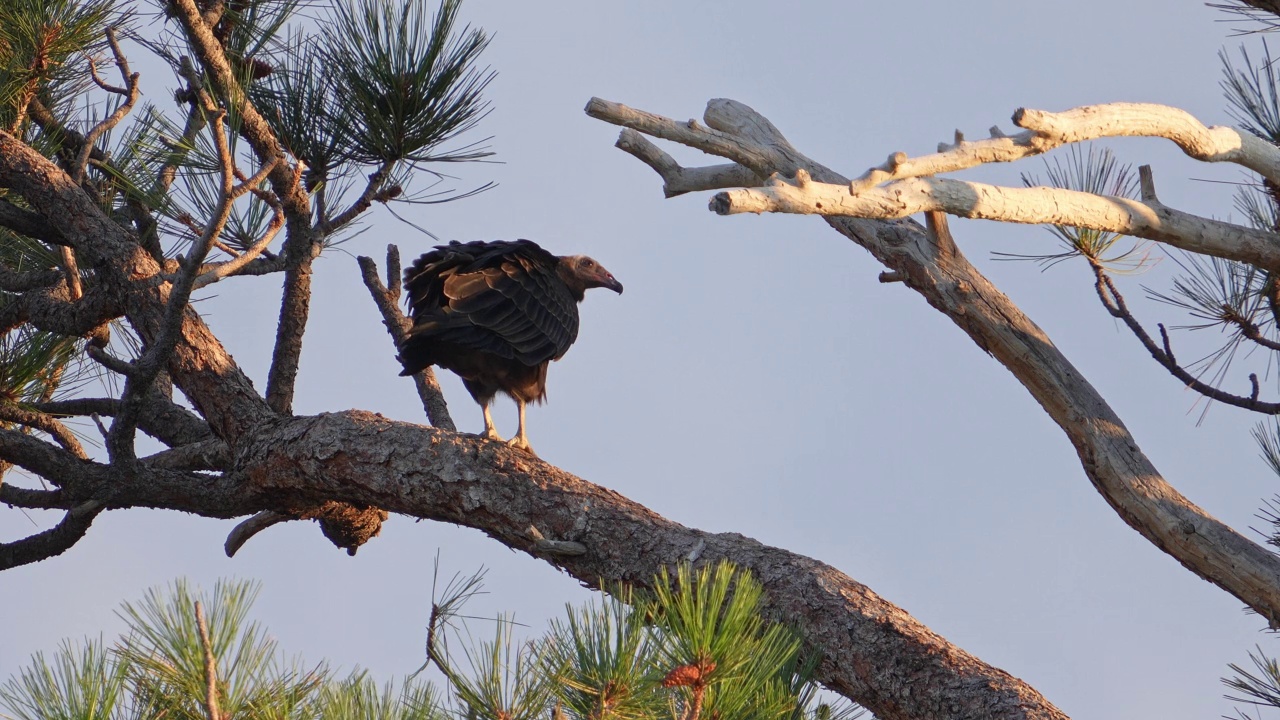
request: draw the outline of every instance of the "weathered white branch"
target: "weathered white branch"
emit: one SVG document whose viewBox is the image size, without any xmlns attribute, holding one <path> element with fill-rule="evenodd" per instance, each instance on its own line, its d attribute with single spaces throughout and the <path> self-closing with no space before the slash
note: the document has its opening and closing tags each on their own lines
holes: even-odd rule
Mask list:
<svg viewBox="0 0 1280 720">
<path fill-rule="evenodd" d="M 1153 198 L 1145 201 L 1049 187 L 1014 188 L 942 178 L 911 178 L 850 193 L 849 185 L 815 182 L 801 169 L 795 181 L 773 177 L 765 187 L 720 192 L 711 199 L 710 208 L 721 215 L 769 212 L 892 219 L 935 210 L 962 217 L 1028 224 L 1055 224 L 1093 229 L 1159 241 L 1185 250 L 1280 270 L 1280 235 L 1174 210 L 1154 199 L 1154 191 L 1149 182 L 1143 185 Z"/>
<path fill-rule="evenodd" d="M 1029 109 L 1020 109 L 1012 116 L 1015 124 L 1060 144 L 1079 142 L 1105 137 L 1140 136 L 1165 138 L 1175 143 L 1189 156 L 1205 162 L 1228 162 L 1241 165 L 1276 183 L 1280 183 L 1280 148 L 1251 134 L 1223 126 L 1208 127 L 1184 110 L 1164 105 L 1143 103 L 1112 103 L 1100 105 L 1085 106 L 1058 113 Z"/>
<path fill-rule="evenodd" d="M 689 168 L 682 167 L 673 158 L 637 132 L 627 129 L 620 134 L 615 146 L 640 160 L 655 170 L 664 180 L 664 194 L 668 199 L 688 192 L 712 190 L 726 188 L 751 187 L 761 184 L 762 179 L 749 169 L 738 163 Z"/>
<path fill-rule="evenodd" d="M 1070 439 L 1091 482 L 1128 525 L 1195 573 L 1228 591 L 1276 626 L 1280 626 L 1280 558 L 1197 507 L 1164 480 L 1110 406 L 1058 350 L 1045 333 L 971 265 L 951 243 L 941 243 L 912 220 L 881 220 L 826 216 L 829 225 L 873 254 L 893 271 L 893 277 L 919 293 L 1003 365 L 1023 384 Z M 762 116 L 743 104 L 722 100 L 710 101 L 705 117 L 712 130 L 689 123 L 681 123 L 605 101 L 592 100 L 587 113 L 602 120 L 675 141 L 742 163 L 759 175 L 796 176 L 801 169 L 820 182 L 838 184 L 847 197 L 849 180 L 798 153 Z"/>
<path fill-rule="evenodd" d="M 1111 137 L 1137 136 L 1165 138 L 1177 144 L 1187 155 L 1204 162 L 1231 162 L 1252 170 L 1274 182 L 1280 183 L 1280 148 L 1252 135 L 1224 126 L 1207 127 L 1187 112 L 1170 106 L 1141 103 L 1109 103 L 1075 108 L 1058 113 L 1032 109 L 1018 109 L 1012 121 L 1026 131 L 1006 136 L 993 126 L 990 139 L 966 141 L 958 130 L 953 144 L 940 144 L 936 154 L 913 157 L 901 152 L 892 154 L 884 164 L 870 169 L 849 184 L 854 192 L 895 180 L 953 172 L 989 163 L 1010 162 L 1044 153 L 1066 144 Z"/>
</svg>

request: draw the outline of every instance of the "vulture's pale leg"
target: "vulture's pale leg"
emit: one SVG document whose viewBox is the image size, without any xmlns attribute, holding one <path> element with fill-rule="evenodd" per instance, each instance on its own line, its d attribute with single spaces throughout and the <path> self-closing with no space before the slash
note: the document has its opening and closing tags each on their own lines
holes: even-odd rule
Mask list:
<svg viewBox="0 0 1280 720">
<path fill-rule="evenodd" d="M 518 407 L 519 425 L 517 435 L 508 441 L 510 445 L 536 455 L 528 441 L 525 430 L 525 419 L 526 403 L 522 400 L 516 399 Z"/>
<path fill-rule="evenodd" d="M 497 431 L 491 415 L 489 402 L 482 405 L 484 424 L 484 431 L 482 436 L 490 440 L 503 441 Z"/>
</svg>

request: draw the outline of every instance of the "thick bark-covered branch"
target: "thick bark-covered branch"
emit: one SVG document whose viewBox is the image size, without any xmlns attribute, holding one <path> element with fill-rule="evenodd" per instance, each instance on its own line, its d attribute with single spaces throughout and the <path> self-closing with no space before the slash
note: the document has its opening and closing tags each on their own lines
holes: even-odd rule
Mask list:
<svg viewBox="0 0 1280 720">
<path fill-rule="evenodd" d="M 4 199 L 0 199 L 0 225 L 12 231 L 50 244 L 63 246 L 67 245 L 67 240 L 60 235 L 54 228 L 37 213 L 19 207 Z"/>
<path fill-rule="evenodd" d="M 1234 260 L 1280 271 L 1280 234 L 1193 215 L 1166 206 L 1155 199 L 1141 200 L 1048 187 L 1014 188 L 943 178 L 926 177 L 901 180 L 851 193 L 849 184 L 814 182 L 802 169 L 794 181 L 775 177 L 764 187 L 721 192 L 711 199 L 710 208 L 721 215 L 768 212 L 882 219 L 904 218 L 921 212 L 940 211 L 961 217 L 1027 224 L 1051 224 L 1087 228 L 1159 241 L 1192 252 Z"/>
<path fill-rule="evenodd" d="M 170 284 L 160 281 L 161 265 L 139 246 L 129 231 L 109 219 L 71 179 L 53 163 L 8 133 L 0 132 L 0 186 L 17 192 L 62 235 L 74 245 L 79 255 L 95 268 L 95 277 L 111 298 L 118 300 L 133 327 L 148 341 L 157 336 L 163 324 Z M 218 435 L 229 441 L 275 416 L 208 327 L 189 307 L 182 315 L 180 338 L 170 360 L 170 374 Z"/>
<path fill-rule="evenodd" d="M 82 493 L 110 485 L 110 508 L 137 506 L 168 508 L 217 518 L 271 511 L 287 517 L 331 501 L 478 528 L 508 546 L 544 559 L 592 587 L 615 581 L 647 587 L 656 573 L 696 555 L 700 563 L 728 559 L 754 572 L 767 589 L 770 615 L 800 626 L 811 649 L 821 649 L 824 659 L 818 677 L 825 685 L 870 707 L 881 718 L 1061 718 L 1066 717 L 1022 682 L 951 645 L 896 606 L 829 566 L 736 534 L 707 533 L 674 523 L 604 487 L 593 485 L 502 443 L 389 420 L 368 412 L 352 411 L 286 419 L 240 442 L 237 470 L 217 477 L 149 473 L 113 478 L 97 475 L 75 486 Z M 586 550 L 576 555 L 558 551 L 572 542 Z"/>
<path fill-rule="evenodd" d="M 205 441 L 214 437 L 207 423 L 195 414 L 153 389 L 140 408 L 138 427 L 152 437 L 171 447 L 176 447 Z M 57 415 L 78 416 L 97 415 L 107 417 L 114 417 L 120 408 L 120 401 L 113 398 L 75 398 L 64 400 L 36 403 L 33 407 L 41 412 Z"/>
<path fill-rule="evenodd" d="M 124 310 L 118 298 L 99 288 L 93 288 L 87 293 L 73 302 L 70 289 L 63 278 L 61 271 L 55 271 L 59 278 L 57 284 L 30 290 L 10 297 L 6 305 L 0 309 L 0 332 L 5 332 L 23 323 L 28 323 L 37 329 L 73 337 L 86 335 L 107 321 L 122 316 Z"/>
<path fill-rule="evenodd" d="M 100 510 L 91 505 L 83 508 L 69 510 L 61 521 L 53 528 L 19 540 L 7 543 L 0 543 L 0 571 L 50 558 L 65 552 L 84 536 Z"/>
<path fill-rule="evenodd" d="M 827 222 L 835 229 L 867 249 L 1000 362 L 1028 389 L 1075 446 L 1087 475 L 1104 498 L 1130 526 L 1196 574 L 1222 587 L 1275 625 L 1280 625 L 1280 557 L 1252 542 L 1190 502 L 1163 479 L 1109 405 L 1057 349 L 1041 329 L 973 267 L 954 246 L 939 244 L 915 222 L 828 217 Z M 703 129 L 593 98 L 587 113 L 603 120 L 681 142 L 746 164 L 759 174 L 795 176 L 802 169 L 819 182 L 847 185 L 848 180 L 803 156 L 765 119 L 747 106 L 728 100 L 712 100 L 704 117 L 711 129 Z"/>
<path fill-rule="evenodd" d="M 0 421 L 14 423 L 42 431 L 54 439 L 65 450 L 82 459 L 86 459 L 87 455 L 78 439 L 68 428 L 51 415 L 44 413 L 30 410 L 13 403 L 0 401 Z"/>
</svg>

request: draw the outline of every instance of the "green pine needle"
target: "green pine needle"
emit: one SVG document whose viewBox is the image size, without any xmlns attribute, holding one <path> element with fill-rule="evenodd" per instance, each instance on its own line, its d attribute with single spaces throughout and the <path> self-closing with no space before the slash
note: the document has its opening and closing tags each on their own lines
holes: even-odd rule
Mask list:
<svg viewBox="0 0 1280 720">
<path fill-rule="evenodd" d="M 1137 196 L 1138 179 L 1129 165 L 1120 165 L 1109 149 L 1089 145 L 1087 151 L 1074 144 L 1067 149 L 1067 160 L 1055 155 L 1052 161 L 1044 160 L 1048 180 L 1042 183 L 1039 177 L 1023 174 L 1022 181 L 1025 187 L 1047 186 L 1089 193 L 1094 195 L 1132 198 Z M 1062 252 L 1046 254 L 993 253 L 1000 259 L 1035 261 L 1047 269 L 1073 257 L 1083 257 L 1114 272 L 1127 273 L 1141 272 L 1151 264 L 1147 244 L 1138 243 L 1119 251 L 1115 245 L 1124 236 L 1099 230 L 1054 224 L 1049 229 L 1064 248 Z"/>
</svg>

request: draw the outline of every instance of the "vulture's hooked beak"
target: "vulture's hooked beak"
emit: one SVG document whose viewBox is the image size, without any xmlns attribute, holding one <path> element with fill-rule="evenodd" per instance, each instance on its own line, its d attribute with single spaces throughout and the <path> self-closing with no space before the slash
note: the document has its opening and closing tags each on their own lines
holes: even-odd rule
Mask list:
<svg viewBox="0 0 1280 720">
<path fill-rule="evenodd" d="M 610 273 L 603 271 L 603 275 L 601 279 L 601 286 L 612 290 L 621 295 L 623 292 L 623 285 Z"/>
</svg>

